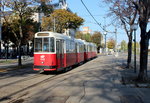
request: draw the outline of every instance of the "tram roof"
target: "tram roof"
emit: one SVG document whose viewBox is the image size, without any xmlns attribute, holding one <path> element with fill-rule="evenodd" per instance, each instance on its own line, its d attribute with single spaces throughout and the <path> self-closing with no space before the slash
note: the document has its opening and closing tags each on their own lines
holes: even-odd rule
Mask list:
<svg viewBox="0 0 150 103">
<path fill-rule="evenodd" d="M 62 34 L 54 32 L 46 31 L 41 31 L 43 32 L 38 32 L 35 34 L 35 38 L 42 37 L 54 37 L 55 39 L 55 37 L 63 39 L 75 40 L 76 42 L 83 43 L 86 45 L 90 45 L 97 46 L 93 43 L 87 42 L 85 40 L 79 39 L 71 38 L 71 36 L 69 36 Z"/>
<path fill-rule="evenodd" d="M 84 44 L 84 41 L 80 39 L 75 39 L 76 42 L 82 44 Z"/>
<path fill-rule="evenodd" d="M 67 36 L 63 34 L 52 32 L 46 31 L 42 31 L 44 32 L 37 32 L 35 35 L 35 37 L 56 37 L 66 39 L 74 39 L 69 36 Z"/>
</svg>

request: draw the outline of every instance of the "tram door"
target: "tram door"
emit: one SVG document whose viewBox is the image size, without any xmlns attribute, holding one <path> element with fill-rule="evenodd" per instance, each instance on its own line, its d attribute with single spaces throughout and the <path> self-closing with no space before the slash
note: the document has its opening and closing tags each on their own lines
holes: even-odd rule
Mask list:
<svg viewBox="0 0 150 103">
<path fill-rule="evenodd" d="M 57 58 L 57 62 L 58 68 L 60 68 L 64 67 L 64 41 L 62 40 L 57 40 L 56 43 L 56 50 Z"/>
<path fill-rule="evenodd" d="M 78 54 L 79 56 L 78 52 L 79 54 L 79 47 L 77 43 L 75 43 L 75 47 L 76 59 L 76 63 L 78 63 L 78 58 L 79 60 Z"/>
</svg>

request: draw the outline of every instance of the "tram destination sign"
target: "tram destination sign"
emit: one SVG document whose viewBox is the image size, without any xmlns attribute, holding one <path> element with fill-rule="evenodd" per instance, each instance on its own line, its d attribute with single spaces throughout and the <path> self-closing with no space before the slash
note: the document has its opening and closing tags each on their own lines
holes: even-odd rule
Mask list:
<svg viewBox="0 0 150 103">
<path fill-rule="evenodd" d="M 37 36 L 49 36 L 49 33 L 38 33 Z"/>
</svg>

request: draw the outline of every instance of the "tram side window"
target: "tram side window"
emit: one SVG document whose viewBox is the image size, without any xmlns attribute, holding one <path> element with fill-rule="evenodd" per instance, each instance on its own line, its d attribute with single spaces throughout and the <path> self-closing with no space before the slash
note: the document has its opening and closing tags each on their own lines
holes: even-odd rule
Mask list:
<svg viewBox="0 0 150 103">
<path fill-rule="evenodd" d="M 75 52 L 75 44 L 72 40 L 71 42 L 71 51 L 72 53 Z"/>
<path fill-rule="evenodd" d="M 84 52 L 84 45 L 81 45 L 81 52 Z"/>
<path fill-rule="evenodd" d="M 79 48 L 79 52 L 81 53 L 82 52 L 82 48 L 80 43 Z"/>
<path fill-rule="evenodd" d="M 55 51 L 54 48 L 55 47 L 54 38 L 51 38 L 50 41 L 50 51 L 53 52 Z"/>
<path fill-rule="evenodd" d="M 43 48 L 43 52 L 49 52 L 49 38 L 44 38 Z"/>
<path fill-rule="evenodd" d="M 92 52 L 92 46 L 90 46 L 90 52 Z"/>
<path fill-rule="evenodd" d="M 68 54 L 69 50 L 69 43 L 67 39 L 66 44 L 66 51 Z"/>
<path fill-rule="evenodd" d="M 41 52 L 42 50 L 42 38 L 35 38 L 35 52 Z"/>
<path fill-rule="evenodd" d="M 35 52 L 55 52 L 55 45 L 54 38 L 35 38 Z"/>
<path fill-rule="evenodd" d="M 72 49 L 71 42 L 69 39 L 68 43 L 69 43 L 68 47 L 69 49 L 69 53 L 71 53 L 71 49 L 72 51 L 71 47 Z"/>
<path fill-rule="evenodd" d="M 86 45 L 84 45 L 84 52 L 86 52 Z"/>
<path fill-rule="evenodd" d="M 73 42 L 69 41 L 69 51 L 71 54 L 72 50 L 72 43 Z"/>
</svg>

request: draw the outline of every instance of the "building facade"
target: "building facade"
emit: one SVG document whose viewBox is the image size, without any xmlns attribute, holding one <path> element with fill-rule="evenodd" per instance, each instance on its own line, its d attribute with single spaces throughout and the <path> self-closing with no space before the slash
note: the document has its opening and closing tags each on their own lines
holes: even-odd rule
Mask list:
<svg viewBox="0 0 150 103">
<path fill-rule="evenodd" d="M 83 27 L 83 29 L 82 33 L 85 34 L 89 33 L 90 35 L 92 33 L 92 29 L 91 31 L 89 27 Z"/>
</svg>

